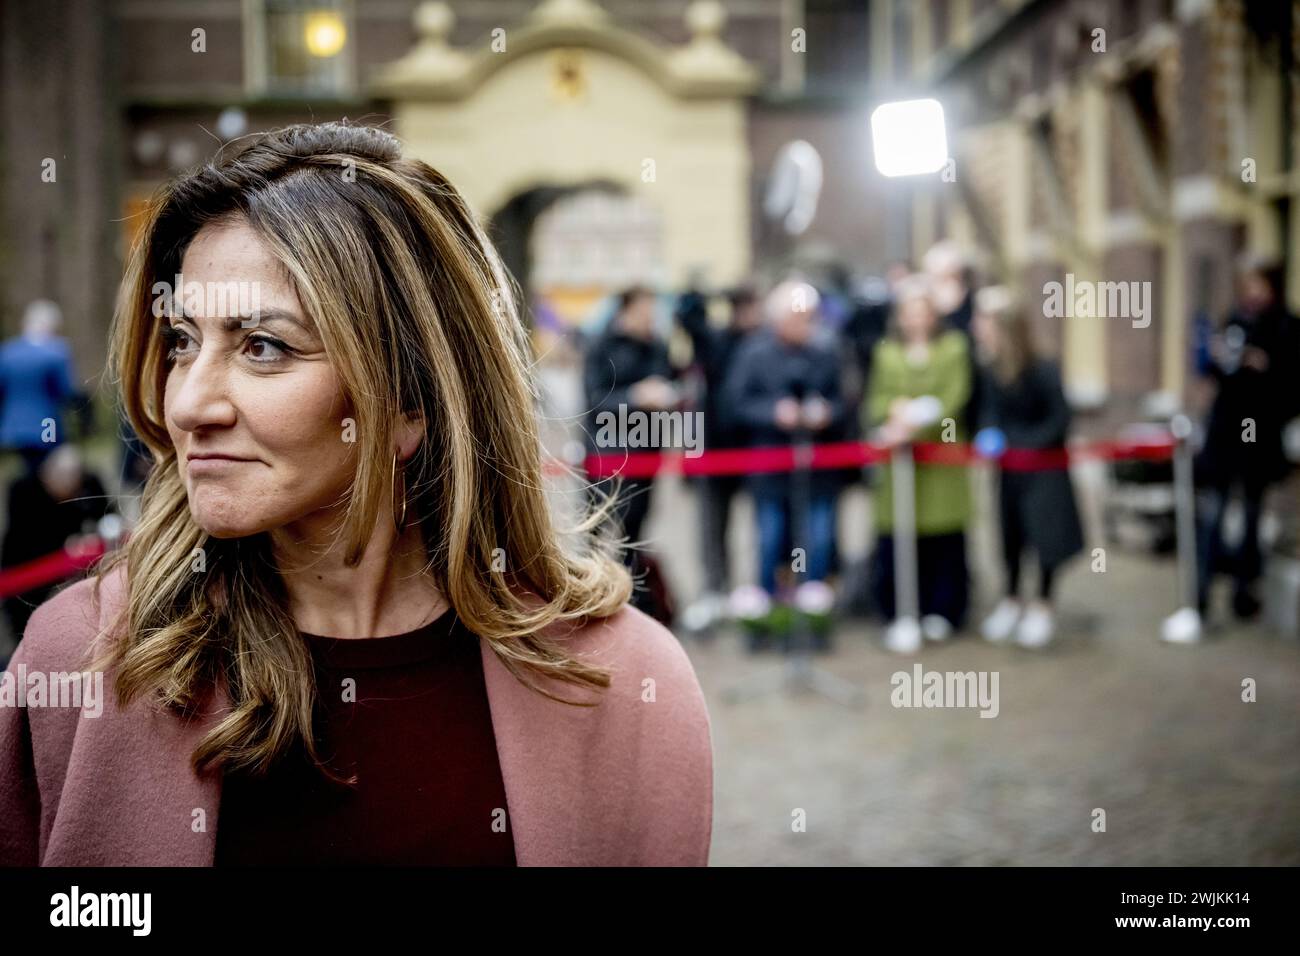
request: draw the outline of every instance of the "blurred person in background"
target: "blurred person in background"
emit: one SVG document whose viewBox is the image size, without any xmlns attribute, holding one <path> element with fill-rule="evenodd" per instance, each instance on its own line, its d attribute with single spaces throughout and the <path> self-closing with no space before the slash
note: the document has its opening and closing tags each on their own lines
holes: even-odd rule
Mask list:
<svg viewBox="0 0 1300 956">
<path fill-rule="evenodd" d="M 998 495 L 1002 548 L 1006 574 L 1005 595 L 982 625 L 984 638 L 997 642 L 1013 637 L 1020 646 L 1042 647 L 1051 641 L 1055 628 L 1051 602 L 1053 584 L 1060 565 L 1083 549 L 1083 533 L 1066 459 L 1061 454 L 1059 467 L 1052 461 L 1025 471 L 1000 469 Z M 1029 318 L 1004 287 L 989 287 L 979 292 L 972 326 L 978 349 L 981 428 L 974 441 L 977 451 L 996 460 L 1006 450 L 1063 450 L 1072 418 L 1057 364 L 1041 357 L 1035 352 Z M 1026 545 L 1033 548 L 1039 563 L 1038 595 L 1025 606 L 1019 594 L 1021 563 Z"/>
<path fill-rule="evenodd" d="M 1216 571 L 1227 570 L 1234 580 L 1232 610 L 1240 619 L 1254 616 L 1261 608 L 1253 587 L 1262 572 L 1262 555 L 1257 538 L 1263 497 L 1269 485 L 1285 477 L 1290 468 L 1283 446 L 1283 431 L 1288 421 L 1300 411 L 1300 336 L 1296 318 L 1285 309 L 1284 264 L 1270 257 L 1246 256 L 1237 265 L 1237 303 L 1219 331 L 1210 338 L 1205 371 L 1217 387 L 1205 428 L 1205 440 L 1194 465 L 1201 498 L 1201 525 L 1198 544 L 1198 608 L 1203 617 L 1207 610 L 1211 582 Z M 1244 526 L 1240 545 L 1230 554 L 1222 541 L 1222 522 L 1234 487 L 1240 492 Z"/>
<path fill-rule="evenodd" d="M 862 392 L 866 391 L 873 350 L 886 333 L 898 283 L 911 272 L 906 263 L 895 261 L 887 268 L 885 277 L 871 277 L 860 283 L 853 299 L 853 308 L 843 328 L 844 338 L 856 361 L 861 381 Z"/>
<path fill-rule="evenodd" d="M 854 277 L 852 269 L 843 261 L 834 261 L 826 265 L 823 278 L 819 283 L 815 283 L 819 296 L 819 326 L 837 334 L 842 332 L 854 312 Z"/>
<path fill-rule="evenodd" d="M 780 283 L 763 301 L 767 324 L 741 345 L 723 391 L 729 413 L 744 429 L 749 447 L 791 446 L 802 435 L 818 443 L 833 436 L 843 417 L 839 359 L 832 339 L 818 330 L 819 293 L 809 284 L 793 280 Z M 801 520 L 792 514 L 791 473 L 754 473 L 747 479 L 755 503 L 760 555 L 760 586 L 770 596 L 778 595 L 778 569 L 797 546 L 807 554 L 805 582 L 824 582 L 829 574 L 835 533 L 835 511 L 838 476 L 814 470 L 809 475 L 807 514 L 801 518 L 806 540 L 793 541 L 791 523 Z"/>
<path fill-rule="evenodd" d="M 877 442 L 890 450 L 905 443 L 941 441 L 949 430 L 951 442 L 962 443 L 966 430 L 961 416 L 973 388 L 966 336 L 957 330 L 945 328 L 935 307 L 929 278 L 918 274 L 900 283 L 890 333 L 875 349 L 867 396 L 863 406 L 864 430 L 876 433 Z M 883 466 L 874 508 L 877 539 L 873 589 L 877 606 L 891 622 L 886 634 L 885 646 L 898 653 L 916 653 L 924 637 L 941 641 L 963 625 L 967 611 L 969 586 L 965 532 L 971 512 L 967 470 L 959 465 L 918 463 L 915 467 L 915 498 L 920 622 L 895 617 L 893 532 L 894 522 L 892 466 Z"/>
<path fill-rule="evenodd" d="M 65 438 L 62 410 L 77 397 L 71 352 L 67 340 L 58 334 L 62 321 L 61 310 L 55 302 L 42 299 L 30 302 L 24 314 L 22 334 L 7 341 L 0 349 L 0 447 L 20 454 L 24 461 L 26 475 L 34 475 L 39 465 Z"/>
<path fill-rule="evenodd" d="M 587 399 L 587 438 L 590 452 L 603 457 L 653 452 L 658 449 L 598 444 L 600 415 L 607 412 L 619 416 L 620 405 L 628 412 L 651 413 L 676 409 L 683 400 L 675 381 L 677 375 L 670 361 L 667 345 L 656 333 L 656 297 L 652 290 L 642 286 L 631 286 L 619 295 L 617 311 L 606 330 L 591 342 L 584 363 L 584 386 Z M 593 477 L 597 496 L 618 495 L 614 516 L 631 545 L 638 545 L 651 502 L 653 477 Z M 672 618 L 671 600 L 655 560 L 640 547 L 629 547 L 622 553 L 635 577 L 644 579 L 633 594 L 632 603 L 662 622 Z"/>
<path fill-rule="evenodd" d="M 746 445 L 745 429 L 727 407 L 723 388 L 741 345 L 762 323 L 761 301 L 753 288 L 744 285 L 728 292 L 729 320 L 721 329 L 710 324 L 707 297 L 696 289 L 685 292 L 679 301 L 675 317 L 691 337 L 695 363 L 703 380 L 704 450 L 734 449 Z M 746 480 L 742 474 L 715 474 L 701 476 L 696 483 L 699 504 L 701 557 L 705 578 L 703 596 L 685 610 L 684 625 L 693 630 L 705 629 L 723 615 L 731 582 L 727 538 L 731 502 Z"/>
<path fill-rule="evenodd" d="M 84 467 L 82 456 L 74 444 L 62 444 L 50 453 L 33 474 L 24 475 L 14 482 L 8 493 L 8 522 L 0 547 L 0 569 L 9 569 L 60 551 L 71 537 L 96 531 L 97 522 L 109 512 L 110 505 L 100 478 Z M 20 639 L 33 610 L 49 597 L 62 582 L 51 583 L 5 599 L 4 608 L 15 640 Z"/>
<path fill-rule="evenodd" d="M 942 324 L 963 333 L 969 340 L 972 334 L 971 326 L 974 310 L 973 270 L 959 246 L 953 240 L 943 240 L 932 246 L 926 253 L 923 259 L 924 272 L 930 279 L 934 305 L 940 316 Z"/>
<path fill-rule="evenodd" d="M 959 331 L 965 336 L 971 367 L 970 371 L 972 383 L 976 376 L 976 347 L 971 326 L 974 312 L 974 295 L 975 281 L 974 270 L 967 256 L 954 240 L 942 240 L 929 249 L 923 259 L 925 273 L 930 278 L 933 301 L 943 327 Z M 972 433 L 978 424 L 980 394 L 978 389 L 973 388 L 963 412 L 964 424 Z"/>
</svg>

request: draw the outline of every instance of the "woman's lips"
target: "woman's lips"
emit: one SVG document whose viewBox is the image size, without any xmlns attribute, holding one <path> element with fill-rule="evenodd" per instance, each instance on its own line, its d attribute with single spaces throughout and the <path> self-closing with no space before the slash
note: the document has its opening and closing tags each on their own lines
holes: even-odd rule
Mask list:
<svg viewBox="0 0 1300 956">
<path fill-rule="evenodd" d="M 190 475 L 218 474 L 248 463 L 248 460 L 227 458 L 191 458 L 188 462 L 188 470 Z"/>
</svg>

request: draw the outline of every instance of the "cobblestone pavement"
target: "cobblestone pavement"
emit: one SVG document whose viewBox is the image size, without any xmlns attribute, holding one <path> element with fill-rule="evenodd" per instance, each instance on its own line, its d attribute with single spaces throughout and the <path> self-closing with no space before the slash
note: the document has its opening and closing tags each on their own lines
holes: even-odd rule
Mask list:
<svg viewBox="0 0 1300 956">
<path fill-rule="evenodd" d="M 857 712 L 811 695 L 776 694 L 737 703 L 724 701 L 724 691 L 753 674 L 782 666 L 774 654 L 748 655 L 736 633 L 720 633 L 712 642 L 683 638 L 709 702 L 716 757 L 713 865 L 936 865 L 1061 864 L 1084 865 L 1223 865 L 1300 864 L 1300 646 L 1253 626 L 1225 625 L 1199 646 L 1168 646 L 1157 638 L 1159 622 L 1172 608 L 1174 573 L 1172 562 L 1111 551 L 1105 573 L 1093 573 L 1086 561 L 1076 560 L 1058 584 L 1060 637 L 1053 647 L 1036 652 L 965 636 L 927 646 L 916 659 L 898 658 L 879 645 L 880 628 L 864 621 L 841 625 L 833 652 L 816 658 L 820 666 L 863 689 L 867 702 Z M 981 719 L 977 709 L 904 709 L 891 706 L 891 675 L 916 661 L 926 670 L 999 672 L 999 714 Z M 693 513 L 682 489 L 668 483 L 649 527 L 679 586 L 690 595 Z M 732 550 L 748 565 L 743 511 Z M 975 611 L 987 610 L 991 572 L 977 567 L 984 597 Z M 1242 680 L 1257 681 L 1257 702 L 1242 702 Z M 845 521 L 860 524 L 861 502 L 849 501 Z M 1105 832 L 1093 832 L 1094 809 L 1105 810 Z M 806 832 L 792 832 L 795 810 L 806 813 Z"/>
</svg>

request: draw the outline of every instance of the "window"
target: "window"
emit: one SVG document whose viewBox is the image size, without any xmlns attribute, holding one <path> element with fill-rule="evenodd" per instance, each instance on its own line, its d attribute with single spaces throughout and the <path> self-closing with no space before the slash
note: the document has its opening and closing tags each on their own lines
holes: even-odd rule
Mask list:
<svg viewBox="0 0 1300 956">
<path fill-rule="evenodd" d="M 355 71 L 352 0 L 245 0 L 245 21 L 248 38 L 249 83 L 255 92 L 273 96 L 333 95 L 344 96 L 353 92 Z"/>
</svg>

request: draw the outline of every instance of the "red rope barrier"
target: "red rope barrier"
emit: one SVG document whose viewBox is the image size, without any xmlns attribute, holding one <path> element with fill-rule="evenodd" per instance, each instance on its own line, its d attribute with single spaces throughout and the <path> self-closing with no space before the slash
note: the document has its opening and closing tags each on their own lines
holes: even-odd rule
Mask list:
<svg viewBox="0 0 1300 956">
<path fill-rule="evenodd" d="M 43 586 L 60 582 L 89 567 L 108 550 L 102 538 L 96 537 L 86 539 L 86 544 L 76 548 L 62 550 L 0 571 L 0 599 L 16 596 Z"/>
<path fill-rule="evenodd" d="M 621 475 L 627 478 L 651 477 L 662 472 L 689 476 L 791 472 L 795 467 L 796 446 L 776 446 L 752 448 L 711 450 L 693 457 L 676 450 L 588 456 L 584 463 L 590 479 Z M 1004 470 L 1020 472 L 1063 469 L 1077 459 L 1168 461 L 1172 456 L 1175 440 L 1167 434 L 1140 441 L 1102 441 L 1077 444 L 1068 448 L 1040 449 L 1009 449 L 998 459 L 983 458 L 968 444 L 944 443 L 919 443 L 913 448 L 916 463 L 959 466 L 991 460 Z M 62 550 L 38 559 L 0 571 L 0 600 L 47 585 L 58 583 L 91 566 L 108 550 L 103 540 L 93 536 L 84 546 Z M 867 442 L 842 442 L 811 445 L 808 466 L 814 470 L 846 469 L 889 460 L 890 449 Z M 568 466 L 554 458 L 544 462 L 544 472 L 552 475 L 568 473 Z"/>
<path fill-rule="evenodd" d="M 596 455 L 587 455 L 584 464 L 587 475 L 594 479 L 620 475 L 626 478 L 649 478 L 661 472 L 690 476 L 789 472 L 795 469 L 796 446 L 771 446 L 753 448 L 712 450 L 692 457 L 676 450 Z M 1037 449 L 1011 448 L 998 458 L 984 458 L 969 444 L 947 443 L 920 443 L 914 446 L 914 457 L 918 464 L 963 466 L 988 461 L 1007 471 L 1026 472 L 1064 469 L 1079 459 L 1164 461 L 1171 459 L 1175 441 L 1171 436 L 1165 435 L 1141 441 L 1102 441 L 1076 444 L 1065 448 Z M 841 442 L 811 446 L 810 469 L 819 470 L 859 467 L 888 460 L 890 449 L 869 442 Z M 564 473 L 565 467 L 558 462 L 556 467 L 548 467 L 548 473 Z"/>
</svg>

